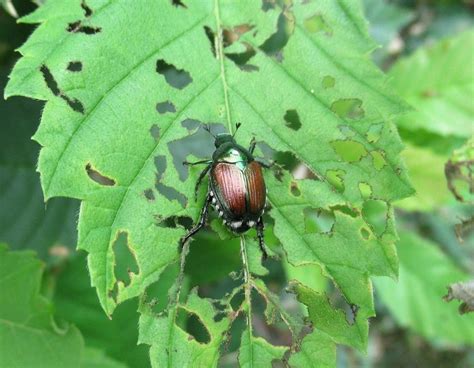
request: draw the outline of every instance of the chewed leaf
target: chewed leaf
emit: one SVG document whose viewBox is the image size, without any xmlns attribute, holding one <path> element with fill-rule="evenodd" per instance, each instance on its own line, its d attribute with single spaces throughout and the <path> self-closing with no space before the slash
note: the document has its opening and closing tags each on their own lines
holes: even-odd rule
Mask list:
<svg viewBox="0 0 474 368">
<path fill-rule="evenodd" d="M 386 86 L 385 76 L 369 61 L 375 43 L 369 38 L 359 2 L 344 0 L 336 2 L 295 2 L 286 7 L 277 2 L 201 0 L 171 1 L 137 0 L 50 0 L 21 21 L 40 25 L 20 51 L 23 55 L 11 74 L 5 96 L 22 95 L 47 101 L 39 128 L 34 137 L 42 146 L 38 166 L 45 198 L 60 196 L 81 199 L 78 247 L 86 250 L 92 283 L 107 314 L 111 315 L 118 303 L 143 294 L 178 259 L 180 239 L 199 215 L 205 190 L 199 190 L 194 201 L 194 186 L 201 170 L 197 167 L 182 167 L 182 161 L 208 159 L 214 149 L 210 134 L 198 148 L 192 144 L 204 130 L 199 127 L 207 123 L 212 133 L 234 132 L 237 121 L 243 124 L 235 139 L 246 148 L 253 137 L 259 142 L 256 153 L 265 150 L 286 161 L 265 174 L 275 233 L 293 265 L 316 263 L 350 303 L 359 307 L 355 323 L 361 332 L 355 345 L 361 348 L 366 340 L 367 318 L 374 314 L 369 275 L 396 275 L 397 262 L 393 246 L 395 235 L 390 202 L 413 193 L 399 157 L 402 146 L 391 120 L 407 108 Z M 140 326 L 141 340 L 150 345 L 153 365 L 186 365 L 195 356 L 206 366 L 217 366 L 218 347 L 232 318 L 212 321 L 212 302 L 192 294 L 184 304 L 171 304 L 157 316 L 143 308 Z M 251 322 L 251 291 L 257 287 L 257 277 L 267 274 L 256 245 L 250 240 L 241 248 L 245 266 L 245 300 L 235 314 L 247 311 Z M 262 350 L 265 363 L 282 359 L 284 348 L 272 346 L 252 335 L 249 322 L 249 339 L 243 339 L 242 359 Z M 195 319 L 207 329 L 203 342 L 197 341 L 175 322 L 179 312 Z M 382 219 L 363 216 L 364 203 L 370 200 L 384 205 Z M 297 181 L 284 170 L 303 167 L 309 180 Z M 270 304 L 276 297 L 261 286 Z M 163 344 L 170 339 L 175 347 L 167 351 Z M 120 241 L 124 241 L 124 257 L 120 257 Z"/>
</svg>

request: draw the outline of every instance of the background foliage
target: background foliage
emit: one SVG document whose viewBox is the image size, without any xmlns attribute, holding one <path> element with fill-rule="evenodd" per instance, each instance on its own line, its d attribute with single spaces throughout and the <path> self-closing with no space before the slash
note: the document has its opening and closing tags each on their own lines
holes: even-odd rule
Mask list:
<svg viewBox="0 0 474 368">
<path fill-rule="evenodd" d="M 396 122 L 407 149 L 402 153 L 417 191 L 416 196 L 397 203 L 400 267 L 398 284 L 386 278 L 375 279 L 377 317 L 372 320 L 367 357 L 339 346 L 337 356 L 339 366 L 348 366 L 424 362 L 431 366 L 442 366 L 448 361 L 467 366 L 474 361 L 468 347 L 473 345 L 474 327 L 472 315 L 457 315 L 457 302 L 445 303 L 442 299 L 448 284 L 472 278 L 474 247 L 468 225 L 472 211 L 468 171 L 457 172 L 447 180 L 444 171 L 445 163 L 469 162 L 469 154 L 462 148 L 472 133 L 473 72 L 471 67 L 473 36 L 469 4 L 454 2 L 425 3 L 397 2 L 384 3 L 365 0 L 373 37 L 383 46 L 372 57 L 391 76 L 391 87 L 415 108 Z M 118 305 L 110 321 L 103 312 L 88 279 L 85 254 L 75 254 L 78 202 L 69 199 L 53 198 L 44 207 L 36 166 L 38 146 L 29 139 L 37 129 L 42 103 L 14 97 L 1 104 L 2 128 L 0 155 L 0 237 L 12 250 L 33 249 L 46 264 L 43 278 L 40 265 L 31 252 L 17 253 L 2 249 L 1 261 L 10 267 L 0 267 L 6 275 L 22 264 L 35 270 L 36 278 L 29 278 L 30 287 L 20 279 L 9 285 L 12 295 L 19 289 L 30 290 L 34 306 L 44 318 L 34 321 L 34 327 L 56 344 L 67 344 L 69 353 L 55 359 L 72 359 L 76 366 L 118 366 L 145 367 L 149 365 L 147 344 L 151 345 L 152 361 L 160 361 L 163 349 L 155 344 L 167 320 L 152 317 L 167 307 L 162 297 L 170 287 L 178 272 L 176 263 L 165 268 L 159 283 L 152 284 L 141 298 L 141 337 L 138 333 L 137 299 L 132 299 Z M 277 295 L 291 317 L 301 308 L 294 297 L 281 289 L 291 279 L 299 280 L 289 285 L 307 307 L 308 318 L 321 328 L 306 336 L 300 352 L 291 356 L 289 365 L 307 367 L 309 355 L 316 354 L 311 360 L 331 365 L 336 356 L 334 342 L 352 345 L 363 349 L 364 341 L 357 343 L 346 320 L 352 315 L 332 315 L 320 293 L 327 288 L 333 305 L 344 307 L 344 299 L 320 274 L 326 262 L 298 267 L 285 262 L 269 261 L 263 268 L 257 261 L 250 265 L 256 290 L 270 288 L 261 295 Z M 211 342 L 218 342 L 227 320 L 216 322 L 211 316 L 211 307 L 191 291 L 197 284 L 204 296 L 218 298 L 236 286 L 234 278 L 225 276 L 241 269 L 238 240 L 227 240 L 225 249 L 213 233 L 207 232 L 192 244 L 181 294 L 188 299 L 185 309 L 176 307 L 178 338 L 186 339 L 185 330 L 200 342 L 209 339 L 195 315 L 205 322 Z M 254 296 L 253 336 L 242 318 L 235 320 L 220 365 L 233 367 L 240 344 L 240 365 L 251 364 L 244 357 L 258 356 L 265 367 L 272 359 L 282 356 L 291 337 L 282 324 L 268 324 L 272 312 L 259 296 Z M 15 25 L 13 17 L 0 13 L 0 48 L 2 87 L 17 56 L 12 51 L 21 45 L 33 29 L 27 25 Z M 118 292 L 124 300 L 137 294 L 126 291 L 130 283 L 143 284 L 133 277 L 139 270 L 135 258 L 128 250 L 129 237 L 119 232 L 113 244 L 117 267 L 111 273 L 123 283 Z M 373 234 L 382 234 L 387 225 L 384 221 L 391 211 L 369 201 L 361 208 L 363 216 L 356 223 L 347 214 L 335 211 L 336 234 L 351 233 L 350 227 L 368 223 Z M 296 222 L 323 232 L 331 228 L 331 213 L 327 219 L 320 213 Z M 282 184 L 269 175 L 276 209 L 284 202 L 290 180 L 286 176 Z M 14 322 L 25 318 L 12 314 L 15 305 L 3 303 L 2 319 Z M 2 350 L 24 349 L 34 356 L 38 342 L 10 347 L 2 343 Z M 161 228 L 160 235 L 177 239 L 183 232 L 175 224 L 173 229 Z M 283 62 L 291 69 L 304 64 L 304 60 L 292 61 L 291 44 Z M 103 289 L 102 306 L 110 313 L 115 306 L 114 300 Z M 186 145 L 202 146 L 207 138 L 199 130 Z M 294 265 L 308 257 L 298 255 L 299 246 L 286 251 Z M 21 85 L 30 89 L 29 96 L 41 97 L 34 81 Z M 18 3 L 17 12 L 27 14 L 34 8 L 28 3 Z M 276 228 L 275 232 L 282 242 L 297 239 Z M 370 306 L 362 307 L 356 323 L 370 316 Z M 257 57 L 251 62 L 261 69 L 269 70 L 266 61 Z M 267 241 L 278 253 L 278 241 L 268 231 Z M 342 107 L 337 114 L 360 114 L 357 109 Z M 448 185 L 459 188 L 463 202 L 457 201 Z M 295 201 L 303 208 L 320 205 L 309 197 L 309 202 Z M 324 328 L 319 313 L 332 317 L 332 322 Z M 187 343 L 194 353 L 201 356 L 199 343 Z M 189 194 L 195 173 L 191 174 L 183 191 Z M 268 143 L 277 150 L 286 148 L 270 137 Z M 396 154 L 399 149 L 386 143 L 387 155 Z M 259 36 L 262 41 L 272 33 L 272 24 Z M 73 91 L 84 83 L 78 80 L 64 89 Z M 372 188 L 379 196 L 383 193 L 374 178 Z M 44 366 L 54 366 L 53 358 L 44 356 Z M 329 197 L 333 207 L 342 205 L 341 199 Z M 312 26 L 330 33 L 323 21 Z M 178 200 L 163 217 L 181 207 Z M 59 182 L 60 192 L 47 194 L 66 194 L 64 183 Z M 364 105 L 367 122 L 371 119 L 369 106 Z M 235 53 L 242 52 L 242 44 L 235 42 Z M 344 151 L 338 151 L 350 163 L 353 159 Z M 359 51 L 369 50 L 360 38 Z M 302 183 L 297 190 L 315 190 Z M 11 356 L 2 353 L 3 362 L 11 362 Z M 2 341 L 17 342 L 2 333 Z M 289 326 L 301 327 L 301 321 L 295 320 Z M 84 10 L 77 6 L 77 16 L 84 16 Z M 283 220 L 274 214 L 276 227 Z M 241 139 L 248 142 L 249 134 L 244 132 Z M 232 19 L 230 25 L 243 23 L 238 19 Z M 306 160 L 313 169 L 320 164 Z M 258 260 L 257 253 L 249 255 L 250 260 Z M 299 109 L 302 124 L 307 118 Z M 179 179 L 167 177 L 165 184 Z M 207 154 L 190 150 L 194 156 Z M 379 158 L 374 151 L 370 162 Z M 193 217 L 199 208 L 190 208 Z M 218 110 L 216 119 L 225 118 Z M 350 198 L 356 206 L 360 199 Z M 312 154 L 301 151 L 299 157 Z M 257 249 L 249 244 L 249 253 Z M 273 20 L 280 22 L 276 11 Z M 261 275 L 266 283 L 258 283 Z M 145 344 L 135 346 L 138 339 Z M 218 231 L 224 239 L 228 234 Z M 374 138 L 381 133 L 373 130 Z"/>
</svg>

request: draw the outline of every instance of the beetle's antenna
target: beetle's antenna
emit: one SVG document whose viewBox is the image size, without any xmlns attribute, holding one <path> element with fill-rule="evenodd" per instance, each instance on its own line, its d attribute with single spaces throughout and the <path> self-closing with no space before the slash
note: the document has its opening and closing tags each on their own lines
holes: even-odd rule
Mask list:
<svg viewBox="0 0 474 368">
<path fill-rule="evenodd" d="M 203 127 L 203 129 L 207 131 L 212 137 L 216 138 L 216 136 L 212 133 L 211 128 L 209 122 L 207 125 L 206 123 Z"/>
<path fill-rule="evenodd" d="M 233 138 L 236 134 L 238 130 L 242 124 L 239 122 L 237 123 L 236 124 L 236 129 L 233 134 L 232 136 Z"/>
</svg>

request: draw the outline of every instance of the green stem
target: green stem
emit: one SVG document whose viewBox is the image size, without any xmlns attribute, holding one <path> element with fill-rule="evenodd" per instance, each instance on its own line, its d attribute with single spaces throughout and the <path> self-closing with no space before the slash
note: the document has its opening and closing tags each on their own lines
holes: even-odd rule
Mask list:
<svg viewBox="0 0 474 368">
<path fill-rule="evenodd" d="M 247 329 L 249 336 L 249 341 L 251 341 L 253 337 L 252 318 L 252 307 L 251 300 L 252 282 L 252 278 L 249 267 L 248 256 L 246 247 L 245 236 L 241 234 L 240 238 L 242 262 L 243 263 L 245 296 L 245 302 L 247 305 L 247 324 L 248 328 Z M 250 349 L 250 354 L 252 354 L 252 349 Z M 251 357 L 250 362 L 254 361 Z"/>
<path fill-rule="evenodd" d="M 216 57 L 220 63 L 220 74 L 223 86 L 224 98 L 228 130 L 230 134 L 233 134 L 233 128 L 231 116 L 229 100 L 228 93 L 228 87 L 226 79 L 224 64 L 223 39 L 223 32 L 221 24 L 220 13 L 219 0 L 215 0 L 215 4 L 214 9 L 216 21 L 217 31 L 216 29 L 215 43 Z"/>
</svg>

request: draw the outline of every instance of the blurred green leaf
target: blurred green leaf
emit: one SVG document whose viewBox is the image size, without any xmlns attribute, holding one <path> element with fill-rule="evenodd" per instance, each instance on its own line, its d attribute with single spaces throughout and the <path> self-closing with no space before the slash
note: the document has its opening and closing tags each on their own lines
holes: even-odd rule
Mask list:
<svg viewBox="0 0 474 368">
<path fill-rule="evenodd" d="M 116 361 L 105 355 L 103 351 L 93 348 L 87 347 L 84 351 L 84 355 L 82 363 L 82 368 L 126 368 L 126 365 Z M 138 367 L 143 368 L 140 364 L 133 367 Z"/>
<path fill-rule="evenodd" d="M 130 300 L 120 305 L 115 312 L 111 320 L 104 314 L 97 297 L 95 290 L 91 287 L 87 271 L 86 256 L 83 252 L 62 264 L 60 272 L 56 275 L 57 279 L 53 301 L 57 311 L 57 316 L 73 323 L 79 328 L 86 341 L 88 346 L 102 350 L 112 357 L 124 363 L 131 368 L 138 367 L 143 368 L 149 366 L 148 347 L 143 345 L 137 346 L 138 334 L 137 327 L 138 323 L 137 300 Z"/>
<path fill-rule="evenodd" d="M 408 145 L 402 154 L 409 171 L 411 179 L 416 191 L 415 196 L 396 202 L 396 206 L 407 210 L 418 211 L 430 211 L 448 203 L 454 201 L 448 189 L 444 169 L 447 157 L 441 156 L 433 152 L 428 149 L 410 145 Z"/>
<path fill-rule="evenodd" d="M 426 46 L 407 58 L 401 59 L 394 65 L 390 72 L 393 88 L 409 102 L 415 110 L 398 119 L 398 125 L 404 130 L 416 132 L 422 130 L 445 137 L 455 136 L 460 137 L 469 137 L 473 134 L 474 98 L 474 55 L 472 51 L 474 47 L 474 31 L 470 30 L 452 38 L 443 40 L 432 46 Z"/>
<path fill-rule="evenodd" d="M 401 326 L 408 327 L 425 337 L 432 340 L 439 340 L 443 342 L 474 345 L 474 315 L 459 316 L 456 304 L 443 302 L 443 297 L 447 292 L 447 286 L 451 283 L 468 280 L 469 276 L 458 269 L 447 256 L 440 251 L 436 244 L 423 239 L 417 235 L 400 230 L 400 240 L 398 247 L 400 261 L 399 282 L 385 278 L 375 278 L 376 293 Z"/>
<path fill-rule="evenodd" d="M 79 330 L 73 326 L 58 327 L 53 320 L 53 306 L 49 301 L 39 294 L 43 265 L 35 256 L 34 252 L 28 251 L 16 252 L 8 251 L 5 245 L 0 244 L 0 367 L 7 367 L 72 368 L 81 366 L 84 343 Z"/>
<path fill-rule="evenodd" d="M 395 40 L 401 28 L 407 24 L 413 19 L 415 15 L 413 10 L 398 5 L 384 0 L 364 0 L 365 13 L 370 25 L 370 32 L 373 38 L 380 44 L 381 48 L 376 50 L 373 54 L 374 60 L 379 64 L 390 54 L 389 44 Z"/>
<path fill-rule="evenodd" d="M 58 256 L 63 257 L 72 251 L 76 243 L 76 219 L 78 211 L 78 203 L 72 199 L 56 198 L 44 203 L 43 196 L 40 185 L 39 175 L 36 171 L 36 163 L 39 150 L 39 145 L 30 139 L 38 125 L 42 103 L 22 98 L 16 97 L 0 103 L 0 115 L 2 117 L 0 141 L 0 240 L 10 245 L 12 249 L 33 249 L 37 251 L 41 259 L 51 262 Z M 0 85 L 3 86 L 7 80 L 7 68 L 0 68 Z M 50 249 L 54 244 L 56 249 Z"/>
</svg>

